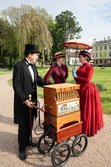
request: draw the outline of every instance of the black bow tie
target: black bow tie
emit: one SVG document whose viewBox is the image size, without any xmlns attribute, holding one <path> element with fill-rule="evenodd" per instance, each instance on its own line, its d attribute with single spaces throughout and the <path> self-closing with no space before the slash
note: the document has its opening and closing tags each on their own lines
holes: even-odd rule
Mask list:
<svg viewBox="0 0 111 167">
<path fill-rule="evenodd" d="M 33 64 L 28 62 L 25 58 L 25 62 L 26 61 L 28 66 L 32 66 L 33 68 Z"/>
<path fill-rule="evenodd" d="M 32 66 L 33 68 L 33 64 L 29 63 L 28 62 L 28 66 Z"/>
</svg>

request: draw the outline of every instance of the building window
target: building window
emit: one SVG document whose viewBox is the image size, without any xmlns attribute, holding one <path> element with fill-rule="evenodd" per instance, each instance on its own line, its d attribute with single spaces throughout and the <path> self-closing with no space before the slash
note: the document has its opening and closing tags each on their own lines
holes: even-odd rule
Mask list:
<svg viewBox="0 0 111 167">
<path fill-rule="evenodd" d="M 100 64 L 102 64 L 102 59 L 100 59 Z"/>
<path fill-rule="evenodd" d="M 98 57 L 98 53 L 96 53 L 96 57 Z"/>
<path fill-rule="evenodd" d="M 111 52 L 109 52 L 109 57 L 111 57 Z"/>
<path fill-rule="evenodd" d="M 102 50 L 102 46 L 100 46 L 100 50 Z"/>
<path fill-rule="evenodd" d="M 111 60 L 108 60 L 108 63 L 111 64 Z"/>
<path fill-rule="evenodd" d="M 96 47 L 96 51 L 98 51 L 98 47 Z"/>
<path fill-rule="evenodd" d="M 111 49 L 111 45 L 110 44 L 109 49 Z"/>
<path fill-rule="evenodd" d="M 72 59 L 72 64 L 74 64 L 74 59 Z"/>
<path fill-rule="evenodd" d="M 107 46 L 104 46 L 105 51 L 107 48 Z"/>
</svg>

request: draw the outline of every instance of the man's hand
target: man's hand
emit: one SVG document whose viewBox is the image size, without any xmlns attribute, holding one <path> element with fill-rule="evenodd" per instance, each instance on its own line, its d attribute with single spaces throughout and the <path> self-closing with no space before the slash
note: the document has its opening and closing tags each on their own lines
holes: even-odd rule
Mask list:
<svg viewBox="0 0 111 167">
<path fill-rule="evenodd" d="M 29 108 L 33 108 L 33 102 L 28 100 L 28 99 L 23 103 L 26 104 Z"/>
</svg>

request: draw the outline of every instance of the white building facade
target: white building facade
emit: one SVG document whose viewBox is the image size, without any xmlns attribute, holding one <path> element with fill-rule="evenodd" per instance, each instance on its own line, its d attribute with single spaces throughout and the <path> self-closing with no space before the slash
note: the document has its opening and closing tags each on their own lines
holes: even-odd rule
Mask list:
<svg viewBox="0 0 111 167">
<path fill-rule="evenodd" d="M 104 39 L 100 41 L 96 41 L 96 39 L 94 39 L 92 44 L 93 48 L 91 54 L 92 52 L 93 65 L 97 66 L 102 65 L 107 65 L 105 66 L 109 65 L 110 67 L 111 63 L 111 38 L 109 37 L 106 39 L 105 37 Z"/>
</svg>

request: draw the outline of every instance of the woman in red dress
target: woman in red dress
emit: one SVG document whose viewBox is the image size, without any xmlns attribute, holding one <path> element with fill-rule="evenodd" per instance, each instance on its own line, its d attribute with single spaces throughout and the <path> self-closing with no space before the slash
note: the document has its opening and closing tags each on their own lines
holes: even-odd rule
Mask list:
<svg viewBox="0 0 111 167">
<path fill-rule="evenodd" d="M 90 82 L 94 72 L 94 67 L 89 64 L 90 59 L 91 61 L 91 56 L 89 52 L 85 51 L 81 51 L 79 55 L 79 59 L 82 64 L 77 71 L 73 69 L 72 72 L 72 74 L 77 84 L 80 84 L 79 97 L 80 95 L 80 103 L 81 117 L 81 121 L 83 121 L 82 129 L 82 133 L 86 134 L 88 136 L 93 136 L 98 133 L 96 132 L 99 130 L 104 127 L 103 119 L 102 106 L 100 98 L 100 96 L 99 92 L 97 88 L 94 84 Z"/>
<path fill-rule="evenodd" d="M 57 52 L 53 57 L 53 59 L 52 57 L 53 62 L 57 62 L 53 64 L 48 71 L 44 77 L 44 81 L 50 84 L 51 84 L 50 78 L 51 76 L 54 82 L 54 84 L 63 83 L 65 83 L 67 78 L 68 78 L 68 69 L 67 65 L 63 64 L 65 59 L 65 54 L 64 56 L 63 52 Z"/>
</svg>

